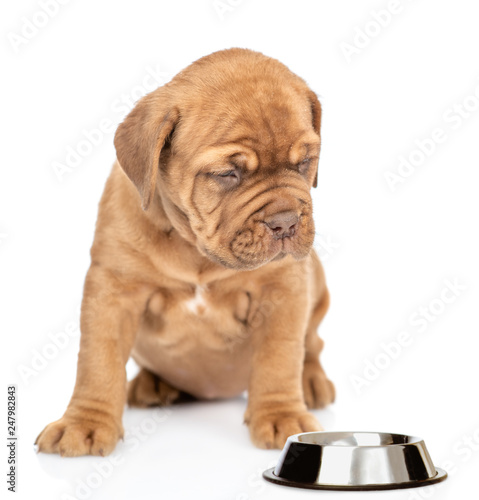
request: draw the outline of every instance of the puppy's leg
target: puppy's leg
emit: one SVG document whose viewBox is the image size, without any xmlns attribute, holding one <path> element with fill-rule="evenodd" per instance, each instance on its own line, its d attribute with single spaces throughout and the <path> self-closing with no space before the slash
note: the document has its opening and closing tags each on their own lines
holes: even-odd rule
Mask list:
<svg viewBox="0 0 479 500">
<path fill-rule="evenodd" d="M 328 310 L 329 304 L 329 292 L 325 287 L 322 296 L 319 302 L 313 311 L 307 330 L 305 341 L 305 354 L 303 372 L 303 392 L 305 401 L 308 408 L 322 408 L 335 400 L 335 389 L 333 384 L 327 377 L 319 361 L 319 356 L 324 344 L 323 340 L 316 333 L 319 325 Z"/>
<path fill-rule="evenodd" d="M 128 383 L 127 394 L 127 401 L 129 406 L 134 407 L 167 406 L 172 404 L 180 398 L 181 392 L 168 384 L 150 371 L 142 368 L 135 378 Z"/>
<path fill-rule="evenodd" d="M 132 283 L 127 283 L 125 279 L 117 276 L 113 272 L 98 265 L 91 265 L 86 278 L 81 315 L 81 337 L 76 382 L 72 398 L 62 418 L 48 425 L 37 438 L 38 451 L 50 453 L 59 453 L 63 456 L 96 455 L 107 455 L 113 450 L 118 440 L 123 435 L 122 414 L 126 398 L 126 374 L 125 367 L 149 293 L 146 287 Z"/>
<path fill-rule="evenodd" d="M 252 333 L 252 337 L 256 339 L 248 395 L 248 406 L 245 416 L 245 421 L 248 425 L 253 443 L 260 448 L 282 448 L 289 435 L 303 432 L 321 430 L 321 427 L 313 415 L 308 412 L 303 398 L 302 383 L 303 362 L 305 355 L 305 338 L 307 315 L 306 297 L 299 291 L 284 290 L 279 293 L 284 298 L 275 304 L 274 313 L 258 323 L 258 327 Z"/>
</svg>

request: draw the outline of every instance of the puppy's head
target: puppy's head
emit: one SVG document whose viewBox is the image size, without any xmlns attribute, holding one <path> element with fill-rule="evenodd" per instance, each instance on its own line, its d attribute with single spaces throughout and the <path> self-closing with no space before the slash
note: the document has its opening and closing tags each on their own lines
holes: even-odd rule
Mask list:
<svg viewBox="0 0 479 500">
<path fill-rule="evenodd" d="M 227 267 L 238 269 L 253 269 L 289 254 L 298 259 L 304 258 L 310 250 L 314 237 L 310 188 L 316 184 L 320 142 L 321 107 L 317 97 L 302 80 L 277 61 L 252 51 L 240 49 L 230 49 L 202 58 L 181 72 L 169 83 L 141 99 L 117 130 L 115 144 L 120 165 L 137 188 L 145 211 L 154 202 L 160 201 L 174 228 L 210 259 Z"/>
</svg>

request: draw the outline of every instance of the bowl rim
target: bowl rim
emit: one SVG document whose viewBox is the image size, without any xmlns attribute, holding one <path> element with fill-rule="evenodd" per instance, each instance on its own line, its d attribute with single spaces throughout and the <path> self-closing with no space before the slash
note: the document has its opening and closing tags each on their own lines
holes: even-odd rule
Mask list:
<svg viewBox="0 0 479 500">
<path fill-rule="evenodd" d="M 388 432 L 378 431 L 314 431 L 310 432 L 305 432 L 289 436 L 287 440 L 291 443 L 297 443 L 305 445 L 336 448 L 352 448 L 356 449 L 377 448 L 384 448 L 401 447 L 411 445 L 425 444 L 424 439 L 417 436 L 406 434 Z M 299 437 L 310 435 L 318 435 L 351 434 L 349 435 L 359 434 L 374 434 L 378 435 L 383 434 L 391 436 L 396 436 L 406 438 L 408 438 L 407 442 L 402 442 L 387 444 L 369 444 L 365 445 L 359 444 L 345 444 L 323 443 L 317 443 L 299 440 Z"/>
<path fill-rule="evenodd" d="M 397 483 L 371 483 L 360 485 L 349 485 L 326 483 L 313 483 L 297 482 L 290 480 L 284 479 L 274 474 L 275 467 L 263 471 L 263 478 L 269 482 L 279 485 L 307 489 L 327 490 L 348 491 L 388 490 L 412 488 L 426 486 L 441 482 L 446 479 L 448 475 L 446 471 L 438 467 L 435 467 L 436 475 L 430 478 Z"/>
</svg>

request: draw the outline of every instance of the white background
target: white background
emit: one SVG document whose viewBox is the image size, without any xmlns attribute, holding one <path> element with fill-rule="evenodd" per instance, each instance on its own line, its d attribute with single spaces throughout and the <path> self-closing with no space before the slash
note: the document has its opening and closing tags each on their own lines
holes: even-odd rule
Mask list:
<svg viewBox="0 0 479 500">
<path fill-rule="evenodd" d="M 44 22 L 39 1 L 30 0 L 3 5 L 1 53 L 2 146 L 0 231 L 2 396 L 6 402 L 7 383 L 18 384 L 18 498 L 73 498 L 116 499 L 201 498 L 231 500 L 309 498 L 382 498 L 399 499 L 464 497 L 476 490 L 479 459 L 478 348 L 478 181 L 479 83 L 477 5 L 473 0 L 403 0 L 395 14 L 382 16 L 384 27 L 374 24 L 375 13 L 388 8 L 387 0 L 329 2 L 224 0 L 225 12 L 212 0 L 152 1 L 75 0 L 63 6 L 28 40 L 17 42 L 29 21 Z M 167 411 L 125 411 L 124 424 L 132 439 L 118 446 L 114 460 L 89 457 L 69 459 L 33 453 L 33 441 L 44 425 L 62 415 L 73 389 L 79 337 L 64 334 L 71 322 L 75 328 L 100 195 L 115 157 L 112 133 L 126 112 L 119 103 L 152 89 L 151 71 L 163 73 L 164 82 L 195 59 L 214 51 L 235 46 L 252 48 L 283 61 L 318 93 L 324 108 L 319 183 L 313 194 L 318 234 L 317 248 L 322 255 L 333 303 L 320 332 L 326 343 L 323 362 L 337 389 L 337 403 L 317 415 L 327 430 L 371 430 L 409 433 L 423 437 L 436 464 L 453 470 L 445 483 L 424 489 L 371 493 L 322 493 L 278 487 L 262 481 L 261 471 L 275 463 L 280 451 L 254 449 L 242 420 L 246 399 L 192 404 Z M 111 120 L 109 129 L 71 171 L 59 177 L 53 170 L 54 162 L 64 163 L 69 148 L 76 148 L 103 120 Z M 391 190 L 384 173 L 397 172 L 401 157 L 411 156 L 415 164 Z M 413 150 L 440 128 L 443 140 L 427 158 Z M 407 332 L 408 345 L 392 356 L 384 353 L 402 332 Z M 1 490 L 6 490 L 7 448 L 3 445 Z M 460 285 L 460 290 L 442 295 L 447 279 Z M 430 321 L 416 325 L 421 306 L 427 308 Z M 344 54 L 346 44 L 361 44 L 349 58 Z M 61 348 L 52 347 L 52 334 L 62 341 Z"/>
</svg>

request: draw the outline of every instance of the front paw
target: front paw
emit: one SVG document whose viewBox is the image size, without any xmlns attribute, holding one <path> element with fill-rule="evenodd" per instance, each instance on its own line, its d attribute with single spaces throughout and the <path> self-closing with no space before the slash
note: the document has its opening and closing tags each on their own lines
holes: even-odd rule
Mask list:
<svg viewBox="0 0 479 500">
<path fill-rule="evenodd" d="M 38 452 L 51 453 L 56 453 L 66 457 L 74 457 L 84 455 L 91 455 L 104 456 L 110 454 L 123 434 L 122 425 L 109 415 L 95 410 L 91 412 L 85 411 L 81 414 L 68 415 L 68 409 L 66 414 L 60 419 L 47 425 L 37 438 L 35 442 Z"/>
<path fill-rule="evenodd" d="M 277 448 L 281 449 L 290 435 L 307 432 L 324 430 L 312 414 L 306 411 L 281 411 L 273 412 L 269 410 L 263 413 L 260 409 L 259 411 L 248 413 L 245 417 L 245 422 L 249 428 L 251 440 L 255 446 L 266 449 Z"/>
<path fill-rule="evenodd" d="M 304 364 L 303 377 L 303 393 L 305 402 L 308 408 L 313 409 L 323 408 L 335 400 L 335 388 L 332 382 L 327 377 L 319 363 L 308 362 Z"/>
</svg>

